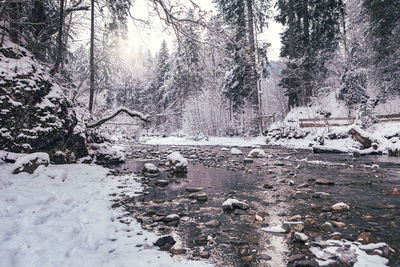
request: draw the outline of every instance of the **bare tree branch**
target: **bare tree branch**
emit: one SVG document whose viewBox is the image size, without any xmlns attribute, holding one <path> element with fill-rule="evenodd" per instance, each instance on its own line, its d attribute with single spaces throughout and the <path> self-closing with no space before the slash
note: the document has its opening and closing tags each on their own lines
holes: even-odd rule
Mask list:
<svg viewBox="0 0 400 267">
<path fill-rule="evenodd" d="M 120 114 L 121 113 L 125 113 L 134 118 L 137 117 L 143 121 L 148 123 L 149 122 L 149 116 L 142 113 L 134 110 L 130 110 L 124 107 L 121 107 L 111 115 L 106 117 L 102 119 L 97 122 L 90 124 L 87 125 L 87 128 L 93 128 L 97 127 L 110 120 L 114 118 Z"/>
</svg>

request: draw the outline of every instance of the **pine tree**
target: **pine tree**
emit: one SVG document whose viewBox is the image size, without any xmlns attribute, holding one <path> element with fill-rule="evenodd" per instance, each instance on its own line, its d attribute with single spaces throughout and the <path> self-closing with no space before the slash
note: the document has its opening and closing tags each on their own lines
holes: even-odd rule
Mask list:
<svg viewBox="0 0 400 267">
<path fill-rule="evenodd" d="M 375 79 L 375 83 L 381 87 L 385 93 L 390 91 L 400 93 L 400 61 L 399 57 L 400 53 L 400 45 L 399 41 L 400 37 L 400 0 L 364 0 L 363 3 L 368 12 L 370 20 L 370 24 L 368 36 L 370 41 L 372 41 L 374 52 Z"/>
<path fill-rule="evenodd" d="M 315 85 L 322 84 L 329 74 L 327 67 L 327 62 L 334 56 L 339 44 L 341 20 L 344 9 L 344 5 L 342 0 L 331 0 L 327 1 L 307 0 L 298 1 L 286 0 L 279 0 L 276 5 L 280 13 L 276 16 L 276 20 L 287 27 L 282 36 L 282 43 L 281 56 L 289 59 L 281 82 L 281 86 L 286 89 L 289 96 L 289 106 L 297 105 L 304 105 L 310 101 L 310 97 L 315 93 L 312 89 L 316 90 Z"/>
</svg>

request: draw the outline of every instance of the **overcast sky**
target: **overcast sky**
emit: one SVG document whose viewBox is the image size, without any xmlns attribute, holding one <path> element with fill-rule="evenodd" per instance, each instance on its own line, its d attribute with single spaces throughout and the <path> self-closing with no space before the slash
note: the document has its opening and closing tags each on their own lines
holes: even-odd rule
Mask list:
<svg viewBox="0 0 400 267">
<path fill-rule="evenodd" d="M 152 25 L 148 27 L 139 22 L 134 23 L 130 23 L 127 45 L 122 49 L 122 53 L 126 55 L 126 53 L 138 53 L 140 50 L 145 51 L 149 49 L 153 55 L 158 51 L 163 40 L 165 39 L 171 48 L 175 37 L 172 32 L 164 27 L 156 16 L 152 12 L 149 8 L 148 0 L 136 1 L 132 14 L 134 17 L 146 20 L 150 19 Z M 269 22 L 269 27 L 265 31 L 257 37 L 260 43 L 262 41 L 272 43 L 269 51 L 269 60 L 271 61 L 279 59 L 280 42 L 280 34 L 282 31 L 282 26 L 271 19 Z M 199 0 L 195 1 L 200 5 L 202 9 L 215 14 L 215 7 L 211 0 Z"/>
</svg>

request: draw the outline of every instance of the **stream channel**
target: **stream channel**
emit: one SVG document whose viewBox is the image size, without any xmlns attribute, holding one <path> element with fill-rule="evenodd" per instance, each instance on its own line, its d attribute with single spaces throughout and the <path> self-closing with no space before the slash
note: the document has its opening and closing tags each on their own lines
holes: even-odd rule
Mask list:
<svg viewBox="0 0 400 267">
<path fill-rule="evenodd" d="M 143 228 L 156 233 L 161 236 L 167 235 L 172 236 L 177 243 L 172 248 L 163 247 L 178 259 L 182 258 L 204 260 L 220 266 L 315 266 L 315 257 L 310 251 L 313 241 L 326 240 L 331 238 L 355 241 L 363 234 L 365 243 L 386 242 L 390 248 L 383 257 L 389 259 L 388 266 L 400 266 L 400 194 L 400 158 L 391 158 L 383 156 L 370 156 L 356 157 L 352 155 L 334 154 L 314 154 L 308 151 L 287 149 L 272 147 L 263 147 L 267 157 L 246 159 L 251 148 L 239 148 L 244 155 L 232 156 L 229 150 L 218 146 L 198 146 L 194 147 L 172 146 L 154 146 L 134 145 L 129 148 L 127 161 L 114 169 L 119 173 L 135 173 L 138 181 L 145 187 L 143 193 L 135 197 L 126 197 L 123 193 L 114 199 L 115 206 L 122 206 L 126 211 L 126 217 L 133 216 L 141 223 Z M 303 222 L 301 231 L 309 237 L 308 242 L 297 242 L 292 233 L 277 233 L 265 231 L 261 228 L 277 226 L 289 220 Z M 178 151 L 189 160 L 188 172 L 183 175 L 172 175 L 165 164 L 167 155 L 174 151 Z M 223 210 L 222 203 L 230 198 L 248 203 L 249 209 Z M 161 170 L 157 175 L 142 174 L 144 163 L 153 163 Z M 349 206 L 350 210 L 332 210 L 332 204 L 343 202 Z M 352 262 L 338 261 L 328 266 L 352 266 Z M 178 219 L 166 219 L 167 215 L 178 214 Z M 328 221 L 329 227 L 323 226 Z"/>
</svg>

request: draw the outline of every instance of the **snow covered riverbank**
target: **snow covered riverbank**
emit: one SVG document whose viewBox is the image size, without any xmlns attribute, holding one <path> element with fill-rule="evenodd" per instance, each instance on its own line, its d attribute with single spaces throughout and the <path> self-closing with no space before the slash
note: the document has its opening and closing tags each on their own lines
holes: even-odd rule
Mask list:
<svg viewBox="0 0 400 267">
<path fill-rule="evenodd" d="M 25 172 L 13 175 L 14 165 L 0 161 L 0 266 L 150 266 L 206 266 L 201 262 L 184 262 L 176 263 L 168 253 L 161 251 L 152 245 L 158 238 L 155 234 L 142 230 L 140 225 L 133 218 L 129 225 L 119 222 L 118 217 L 124 212 L 120 210 L 111 208 L 113 195 L 122 193 L 133 196 L 137 192 L 141 191 L 140 185 L 130 176 L 115 176 L 109 175 L 109 170 L 100 166 L 79 164 L 41 166 L 31 175 Z M 122 188 L 121 183 L 128 187 Z"/>
</svg>

